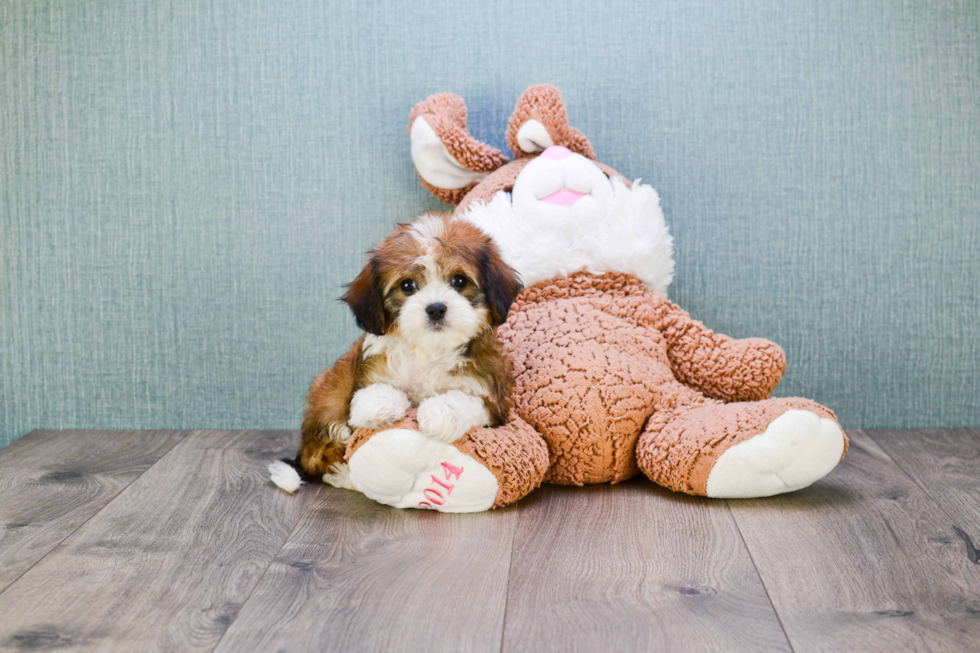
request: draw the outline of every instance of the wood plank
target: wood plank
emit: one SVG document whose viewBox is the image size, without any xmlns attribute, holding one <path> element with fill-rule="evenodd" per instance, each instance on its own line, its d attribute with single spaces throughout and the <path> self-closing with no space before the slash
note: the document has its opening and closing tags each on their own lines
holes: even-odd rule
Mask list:
<svg viewBox="0 0 980 653">
<path fill-rule="evenodd" d="M 0 557 L 0 593 L 107 504 L 185 436 L 186 432 L 170 431 L 34 431 L 0 451 Z"/>
<path fill-rule="evenodd" d="M 547 487 L 536 492 L 521 513 L 515 541 L 503 651 L 788 651 L 788 644 L 725 503 L 671 493 L 642 478 L 615 486 L 602 485 L 581 488 Z"/>
<path fill-rule="evenodd" d="M 875 431 L 867 433 L 923 490 L 933 498 L 954 521 L 954 531 L 962 543 L 964 554 L 975 564 L 980 565 L 980 429 L 959 429 L 955 430 L 908 431 Z"/>
<path fill-rule="evenodd" d="M 388 508 L 357 493 L 321 486 L 307 513 L 216 650 L 231 653 L 251 651 L 408 651 L 499 652 L 503 625 L 507 578 L 516 517 L 515 507 L 469 515 L 454 515 Z"/>
<path fill-rule="evenodd" d="M 950 518 L 866 434 L 851 431 L 851 447 L 845 459 L 831 475 L 806 490 L 769 499 L 728 502 L 795 652 L 817 651 L 976 651 L 980 636 L 980 567 L 967 559 Z"/>
<path fill-rule="evenodd" d="M 298 437 L 294 432 L 225 432 L 204 431 L 191 433 L 108 505 L 0 595 L 0 651 L 46 648 L 105 651 L 212 650 L 301 516 L 309 493 L 289 497 L 270 484 L 265 467 L 269 460 L 294 451 Z"/>
</svg>

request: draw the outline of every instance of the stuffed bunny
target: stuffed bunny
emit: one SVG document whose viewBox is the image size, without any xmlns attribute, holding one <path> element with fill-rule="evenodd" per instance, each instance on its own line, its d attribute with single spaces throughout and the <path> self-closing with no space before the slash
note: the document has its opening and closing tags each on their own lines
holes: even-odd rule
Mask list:
<svg viewBox="0 0 980 653">
<path fill-rule="evenodd" d="M 524 91 L 510 119 L 505 139 L 516 156 L 514 161 L 468 134 L 464 101 L 451 94 L 434 95 L 417 105 L 410 114 L 411 154 L 422 184 L 442 201 L 457 205 L 453 217 L 474 224 L 494 239 L 506 263 L 520 274 L 525 285 L 497 336 L 514 363 L 513 412 L 504 426 L 475 429 L 451 445 L 420 434 L 413 412 L 387 429 L 354 431 L 347 450 L 352 484 L 369 497 L 387 505 L 455 512 L 479 511 L 512 503 L 543 483 L 574 485 L 623 481 L 641 472 L 651 480 L 674 491 L 710 497 L 739 498 L 768 496 L 804 488 L 829 473 L 844 455 L 848 442 L 832 411 L 806 398 L 769 398 L 785 370 L 785 356 L 780 346 L 760 338 L 737 340 L 711 331 L 665 297 L 673 272 L 672 245 L 656 191 L 600 163 L 585 135 L 568 125 L 564 103 L 557 88 L 543 84 Z"/>
</svg>

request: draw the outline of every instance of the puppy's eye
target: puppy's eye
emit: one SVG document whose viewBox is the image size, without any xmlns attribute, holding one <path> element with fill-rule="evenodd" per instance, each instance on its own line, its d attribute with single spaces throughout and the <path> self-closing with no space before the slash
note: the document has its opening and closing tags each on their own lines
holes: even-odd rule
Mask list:
<svg viewBox="0 0 980 653">
<path fill-rule="evenodd" d="M 452 287 L 458 291 L 462 290 L 464 288 L 468 285 L 468 280 L 465 276 L 457 274 L 452 277 L 451 282 Z"/>
<path fill-rule="evenodd" d="M 417 289 L 417 283 L 412 279 L 406 279 L 401 282 L 400 287 L 401 291 L 406 295 L 410 295 L 414 293 Z"/>
</svg>

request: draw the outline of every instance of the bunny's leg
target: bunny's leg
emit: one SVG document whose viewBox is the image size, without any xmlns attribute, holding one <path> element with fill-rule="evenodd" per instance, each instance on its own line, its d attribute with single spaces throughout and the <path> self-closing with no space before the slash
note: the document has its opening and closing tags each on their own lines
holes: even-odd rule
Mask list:
<svg viewBox="0 0 980 653">
<path fill-rule="evenodd" d="M 395 507 L 430 509 L 445 512 L 476 512 L 507 505 L 521 498 L 540 485 L 549 464 L 548 450 L 541 436 L 518 417 L 497 428 L 476 428 L 451 444 L 419 432 L 414 409 L 402 421 L 382 430 L 356 429 L 347 450 L 351 483 L 372 500 Z"/>
<path fill-rule="evenodd" d="M 679 384 L 674 393 L 667 393 L 638 440 L 636 449 L 638 466 L 651 480 L 672 490 L 695 495 L 724 498 L 744 498 L 768 496 L 794 491 L 806 487 L 829 473 L 841 459 L 847 447 L 847 440 L 832 411 L 810 400 L 797 398 L 784 398 L 726 404 L 699 396 L 688 388 Z"/>
</svg>

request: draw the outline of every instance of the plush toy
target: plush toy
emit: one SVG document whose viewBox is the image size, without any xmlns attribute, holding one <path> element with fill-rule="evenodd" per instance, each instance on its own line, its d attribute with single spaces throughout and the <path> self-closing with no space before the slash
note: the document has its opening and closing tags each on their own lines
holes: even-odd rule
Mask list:
<svg viewBox="0 0 980 653">
<path fill-rule="evenodd" d="M 512 503 L 542 483 L 576 485 L 623 481 L 641 472 L 653 481 L 674 491 L 711 497 L 740 498 L 768 496 L 804 488 L 832 470 L 847 449 L 847 439 L 831 410 L 805 398 L 768 398 L 785 370 L 784 352 L 775 343 L 756 338 L 737 340 L 713 332 L 664 297 L 673 274 L 672 244 L 655 190 L 600 163 L 585 135 L 568 125 L 564 103 L 556 87 L 534 85 L 521 96 L 509 121 L 505 139 L 517 158 L 508 164 L 501 152 L 474 139 L 466 129 L 466 106 L 457 95 L 437 94 L 418 104 L 410 114 L 411 154 L 423 186 L 443 201 L 456 205 L 454 218 L 471 222 L 494 238 L 505 261 L 521 274 L 525 287 L 497 335 L 514 362 L 513 415 L 505 426 L 476 429 L 451 445 L 419 434 L 413 412 L 391 427 L 379 431 L 357 430 L 347 449 L 352 484 L 369 497 L 387 505 L 459 512 L 483 510 Z"/>
</svg>

